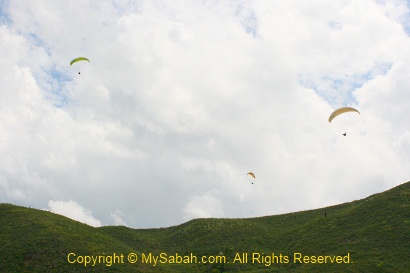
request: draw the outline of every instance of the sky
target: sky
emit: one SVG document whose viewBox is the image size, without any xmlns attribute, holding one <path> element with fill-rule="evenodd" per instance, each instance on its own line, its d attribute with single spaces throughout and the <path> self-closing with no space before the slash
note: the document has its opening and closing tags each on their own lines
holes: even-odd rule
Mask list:
<svg viewBox="0 0 410 273">
<path fill-rule="evenodd" d="M 408 1 L 391 0 L 279 1 L 257 0 L 220 1 L 214 0 L 172 1 L 94 0 L 50 1 L 0 0 L 0 201 L 54 212 L 93 226 L 124 225 L 133 228 L 156 228 L 177 225 L 196 218 L 248 218 L 307 210 L 353 201 L 386 190 L 410 180 L 410 5 Z M 328 116 L 341 106 L 352 106 L 361 112 L 341 114 L 329 124 Z M 90 59 L 70 65 L 70 60 L 81 56 Z"/>
</svg>

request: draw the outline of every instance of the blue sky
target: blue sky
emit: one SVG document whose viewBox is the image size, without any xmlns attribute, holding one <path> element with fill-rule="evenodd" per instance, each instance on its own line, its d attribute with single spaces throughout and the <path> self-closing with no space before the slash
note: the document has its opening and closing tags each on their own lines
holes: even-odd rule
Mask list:
<svg viewBox="0 0 410 273">
<path fill-rule="evenodd" d="M 307 3 L 292 1 L 188 1 L 69 1 L 16 1 L 2 2 L 0 26 L 0 81 L 1 87 L 0 118 L 0 201 L 53 211 L 92 225 L 125 225 L 137 228 L 172 226 L 194 218 L 211 217 L 241 218 L 277 214 L 310 209 L 351 201 L 385 190 L 409 180 L 410 139 L 409 106 L 410 42 L 408 32 L 408 1 L 311 1 Z M 329 124 L 328 117 L 335 108 L 346 105 L 358 108 L 361 115 L 349 113 L 339 117 Z M 92 61 L 68 65 L 77 56 L 86 56 Z M 246 174 L 251 171 L 257 176 L 254 181 Z"/>
<path fill-rule="evenodd" d="M 300 76 L 300 84 L 305 87 L 313 89 L 317 94 L 319 96 L 329 103 L 332 107 L 337 108 L 349 105 L 356 105 L 357 101 L 354 95 L 354 91 L 361 88 L 366 83 L 378 76 L 383 76 L 387 74 L 391 68 L 392 64 L 390 63 L 384 63 L 376 66 L 365 72 L 351 75 L 326 75 L 320 78 L 314 78 L 307 76 Z"/>
</svg>

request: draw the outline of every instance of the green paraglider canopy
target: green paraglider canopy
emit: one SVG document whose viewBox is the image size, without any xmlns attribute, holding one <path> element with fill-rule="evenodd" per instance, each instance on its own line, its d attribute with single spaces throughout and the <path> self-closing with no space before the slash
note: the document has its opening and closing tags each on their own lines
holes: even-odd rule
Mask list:
<svg viewBox="0 0 410 273">
<path fill-rule="evenodd" d="M 86 61 L 90 62 L 90 60 L 84 57 L 78 57 L 74 59 L 70 62 L 70 66 L 75 63 L 79 61 Z"/>
</svg>

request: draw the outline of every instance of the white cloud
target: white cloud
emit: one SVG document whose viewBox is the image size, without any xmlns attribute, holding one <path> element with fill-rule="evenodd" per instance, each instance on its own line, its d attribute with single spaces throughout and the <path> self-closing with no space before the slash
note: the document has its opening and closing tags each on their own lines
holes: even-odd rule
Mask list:
<svg viewBox="0 0 410 273">
<path fill-rule="evenodd" d="M 396 1 L 312 1 L 308 4 L 288 2 L 239 1 L 235 2 L 163 1 L 90 1 L 52 2 L 15 0 L 5 5 L 9 19 L 0 28 L 0 47 L 3 57 L 0 68 L 0 197 L 7 202 L 42 207 L 50 200 L 75 200 L 91 210 L 104 223 L 126 224 L 131 227 L 153 227 L 174 225 L 193 217 L 248 217 L 302 210 L 361 198 L 409 180 L 410 133 L 408 98 L 409 37 L 403 29 L 408 23 L 403 15 L 409 12 L 408 7 Z M 329 124 L 327 118 L 334 108 L 346 104 L 357 107 L 362 115 L 347 115 Z M 91 61 L 70 66 L 69 61 L 78 56 L 87 56 Z M 253 171 L 257 178 L 252 186 L 246 173 Z"/>
<path fill-rule="evenodd" d="M 101 222 L 93 217 L 91 211 L 84 208 L 77 203 L 71 200 L 66 202 L 64 201 L 58 201 L 50 200 L 48 204 L 51 212 L 59 214 L 80 222 L 96 227 L 101 226 Z"/>
<path fill-rule="evenodd" d="M 215 218 L 213 217 L 219 218 L 224 216 L 221 202 L 214 192 L 210 192 L 201 196 L 192 196 L 186 205 L 183 210 L 184 214 L 183 218 L 185 221 L 190 220 L 196 218 Z"/>
<path fill-rule="evenodd" d="M 127 226 L 127 223 L 123 220 L 124 216 L 124 213 L 118 210 L 115 211 L 110 213 L 110 216 L 116 226 L 118 225 Z"/>
</svg>

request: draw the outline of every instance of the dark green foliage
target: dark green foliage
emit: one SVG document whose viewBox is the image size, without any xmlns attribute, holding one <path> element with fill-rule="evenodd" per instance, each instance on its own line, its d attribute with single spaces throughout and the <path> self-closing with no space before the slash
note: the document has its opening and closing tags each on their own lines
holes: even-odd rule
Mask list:
<svg viewBox="0 0 410 273">
<path fill-rule="evenodd" d="M 193 272 L 361 272 L 410 272 L 410 181 L 383 193 L 376 194 L 364 199 L 326 208 L 274 216 L 245 219 L 196 219 L 178 226 L 158 229 L 135 229 L 119 226 L 111 226 L 95 228 L 49 212 L 0 203 L 0 272 Z M 202 255 L 220 257 L 225 256 L 229 263 L 219 262 L 204 264 L 165 264 L 159 263 L 155 266 L 141 262 L 141 254 L 157 255 L 164 253 L 171 255 L 194 255 L 200 260 Z M 114 264 L 109 267 L 101 263 L 94 267 L 68 263 L 67 255 L 71 252 L 81 255 L 104 255 L 138 253 L 139 261 L 135 264 L 129 264 L 124 256 L 124 264 Z M 293 258 L 294 253 L 312 256 L 327 255 L 338 255 L 345 256 L 350 252 L 350 263 L 302 264 L 294 263 Z M 235 257 L 242 257 L 248 253 L 248 263 L 233 262 Z M 272 263 L 261 257 L 270 257 L 276 255 Z M 255 260 L 252 264 L 252 254 L 259 258 L 260 263 Z"/>
</svg>

